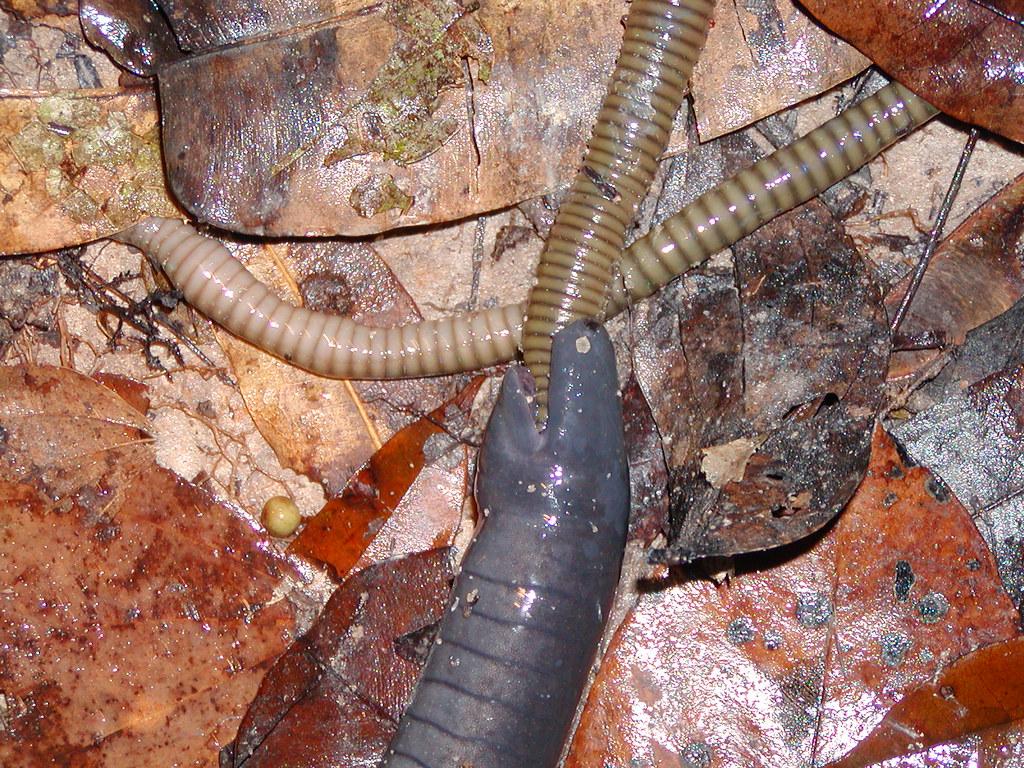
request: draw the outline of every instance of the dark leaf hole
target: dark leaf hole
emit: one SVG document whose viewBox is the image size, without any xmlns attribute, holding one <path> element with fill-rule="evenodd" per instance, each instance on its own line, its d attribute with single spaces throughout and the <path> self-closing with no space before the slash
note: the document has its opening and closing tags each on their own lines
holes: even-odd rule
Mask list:
<svg viewBox="0 0 1024 768">
<path fill-rule="evenodd" d="M 821 414 L 833 408 L 839 404 L 840 400 L 837 394 L 830 392 L 822 397 L 815 412 L 816 416 Z"/>
</svg>

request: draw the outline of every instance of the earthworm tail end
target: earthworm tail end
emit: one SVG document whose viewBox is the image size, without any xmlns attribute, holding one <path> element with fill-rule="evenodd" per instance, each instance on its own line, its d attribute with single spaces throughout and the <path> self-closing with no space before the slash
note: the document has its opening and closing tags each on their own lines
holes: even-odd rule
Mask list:
<svg viewBox="0 0 1024 768">
<path fill-rule="evenodd" d="M 165 272 L 192 306 L 240 338 L 288 362 L 325 376 L 372 379 L 418 377 L 478 369 L 515 357 L 523 308 L 517 305 L 496 308 L 466 316 L 419 322 L 392 328 L 367 327 L 340 316 L 311 311 L 281 300 L 256 278 L 218 241 L 200 235 L 190 225 L 175 219 L 149 218 L 113 237 L 140 249 Z"/>
<path fill-rule="evenodd" d="M 705 40 L 713 0 L 634 0 L 630 5 L 621 52 L 599 115 L 584 163 L 559 211 L 537 268 L 536 281 L 529 298 L 523 338 L 524 359 L 536 381 L 538 398 L 542 412 L 546 397 L 552 334 L 577 318 L 588 317 L 603 319 L 614 266 L 621 256 L 626 232 L 651 184 L 659 159 L 667 146 L 673 120 L 687 90 L 691 71 Z"/>
<path fill-rule="evenodd" d="M 693 201 L 627 249 L 619 266 L 622 280 L 613 281 L 609 315 L 627 306 L 627 293 L 634 299 L 648 296 L 685 271 L 757 229 L 771 219 L 815 197 L 877 156 L 881 151 L 937 114 L 938 110 L 895 81 L 789 145 L 778 150 Z"/>
<path fill-rule="evenodd" d="M 479 455 L 476 498 L 483 522 L 463 562 L 450 604 L 420 681 L 383 764 L 389 768 L 522 768 L 552 768 L 557 764 L 604 627 L 618 579 L 628 519 L 628 476 L 614 355 L 607 333 L 590 321 L 573 323 L 554 337 L 548 427 L 537 433 L 533 405 L 528 401 L 529 375 L 518 367 L 507 373 Z"/>
</svg>

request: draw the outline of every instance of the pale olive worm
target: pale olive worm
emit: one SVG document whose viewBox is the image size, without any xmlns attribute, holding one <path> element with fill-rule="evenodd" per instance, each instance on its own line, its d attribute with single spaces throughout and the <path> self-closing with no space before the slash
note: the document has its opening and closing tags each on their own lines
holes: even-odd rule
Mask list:
<svg viewBox="0 0 1024 768">
<path fill-rule="evenodd" d="M 514 358 L 521 338 L 523 305 L 510 305 L 474 314 L 389 328 L 369 328 L 343 318 L 298 308 L 277 298 L 239 263 L 223 245 L 178 220 L 149 218 L 115 237 L 140 248 L 165 271 L 190 304 L 234 334 L 275 355 L 321 375 L 348 378 L 391 378 L 428 376 L 476 369 Z M 938 113 L 932 106 L 894 82 L 808 134 L 704 194 L 626 249 L 618 266 L 622 280 L 613 280 L 606 315 L 614 314 L 633 301 L 651 295 L 678 275 L 782 213 L 810 199 L 874 158 L 886 147 Z"/>
<path fill-rule="evenodd" d="M 651 184 L 660 159 L 667 147 L 674 118 L 688 89 L 690 74 L 705 41 L 714 0 L 634 0 L 630 5 L 622 47 L 581 168 L 560 208 L 543 250 L 526 309 L 522 345 L 524 360 L 534 377 L 542 410 L 546 397 L 551 338 L 556 330 L 581 317 L 603 318 L 615 265 L 621 257 L 627 232 Z"/>
</svg>

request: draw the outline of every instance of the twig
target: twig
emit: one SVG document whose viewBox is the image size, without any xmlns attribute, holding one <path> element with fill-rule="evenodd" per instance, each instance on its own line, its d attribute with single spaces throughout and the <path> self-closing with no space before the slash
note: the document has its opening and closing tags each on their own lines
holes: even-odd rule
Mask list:
<svg viewBox="0 0 1024 768">
<path fill-rule="evenodd" d="M 942 204 L 937 215 L 924 251 L 919 260 L 908 288 L 891 322 L 890 328 L 892 336 L 896 335 L 906 316 L 914 297 L 922 282 L 926 270 L 936 249 L 951 208 L 962 183 L 968 163 L 972 154 L 978 138 L 978 128 L 972 128 Z"/>
</svg>

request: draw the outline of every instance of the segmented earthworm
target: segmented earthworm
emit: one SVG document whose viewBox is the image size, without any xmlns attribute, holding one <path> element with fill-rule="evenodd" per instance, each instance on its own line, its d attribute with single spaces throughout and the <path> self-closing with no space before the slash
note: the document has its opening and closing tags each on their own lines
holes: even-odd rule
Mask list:
<svg viewBox="0 0 1024 768">
<path fill-rule="evenodd" d="M 413 323 L 393 328 L 370 328 L 343 317 L 311 311 L 281 300 L 252 275 L 221 243 L 201 235 L 180 220 L 150 218 L 117 235 L 116 239 L 137 246 L 158 263 L 189 303 L 234 334 L 287 361 L 320 374 L 333 377 L 377 379 L 429 376 L 449 371 L 472 370 L 515 357 L 523 309 L 517 305 L 501 307 L 465 316 Z"/>
<path fill-rule="evenodd" d="M 752 232 L 775 217 L 815 197 L 877 156 L 882 150 L 938 114 L 938 110 L 895 81 L 789 145 L 783 147 L 705 193 L 630 246 L 620 264 L 623 286 L 613 285 L 610 313 L 626 306 L 626 291 L 634 298 L 648 297 L 680 274 Z"/>
<path fill-rule="evenodd" d="M 344 318 L 301 309 L 278 299 L 240 264 L 224 246 L 177 220 L 151 218 L 117 235 L 116 239 L 139 247 L 164 269 L 189 303 L 236 335 L 277 356 L 325 376 L 353 378 L 391 378 L 427 376 L 475 369 L 513 358 L 520 340 L 523 305 L 510 305 L 470 315 L 410 324 L 392 329 L 368 328 Z M 782 213 L 807 201 L 875 157 L 887 146 L 936 114 L 937 110 L 895 82 L 806 135 L 707 192 L 625 250 L 618 266 L 622 280 L 613 282 L 607 315 L 622 310 L 630 298 L 638 300 L 650 295 L 678 275 Z"/>
<path fill-rule="evenodd" d="M 646 195 L 668 141 L 674 119 L 688 87 L 689 76 L 707 35 L 708 23 L 714 4 L 712 0 L 636 0 L 630 5 L 622 47 L 583 164 L 559 210 L 542 253 L 527 306 L 522 345 L 524 360 L 534 376 L 542 409 L 545 401 L 552 333 L 581 317 L 603 318 L 615 263 L 621 258 L 627 229 L 634 221 L 639 204 Z"/>
<path fill-rule="evenodd" d="M 529 373 L 520 366 L 507 372 L 479 454 L 476 495 L 483 521 L 462 563 L 449 606 L 419 682 L 383 764 L 389 768 L 551 768 L 557 764 L 608 615 L 619 573 L 629 513 L 629 485 L 614 352 L 606 330 L 590 320 L 573 323 L 554 337 L 547 427 L 538 434 L 524 387 L 529 387 Z"/>
</svg>

